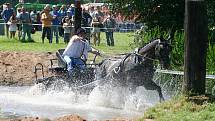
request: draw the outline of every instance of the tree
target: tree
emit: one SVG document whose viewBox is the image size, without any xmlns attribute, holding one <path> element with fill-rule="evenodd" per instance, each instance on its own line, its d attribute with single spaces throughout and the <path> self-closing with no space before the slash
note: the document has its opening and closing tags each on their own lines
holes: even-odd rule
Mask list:
<svg viewBox="0 0 215 121">
<path fill-rule="evenodd" d="M 183 92 L 186 94 L 205 94 L 205 88 L 206 80 L 205 82 L 206 69 L 206 65 L 207 45 L 208 39 L 207 14 L 206 5 L 204 0 L 195 1 L 191 0 L 186 0 L 185 27 L 185 60 L 184 77 Z"/>
<path fill-rule="evenodd" d="M 125 15 L 138 14 L 137 22 L 138 21 L 143 22 L 147 24 L 149 28 L 154 28 L 152 27 L 158 26 L 164 29 L 165 30 L 170 28 L 181 29 L 183 28 L 184 14 L 184 0 L 109 0 L 113 5 L 113 10 L 122 12 Z"/>
<path fill-rule="evenodd" d="M 124 16 L 134 15 L 138 15 L 138 18 L 135 20 L 137 21 L 145 23 L 148 25 L 149 29 L 154 27 L 157 26 L 161 27 L 164 30 L 169 30 L 171 29 L 172 31 L 184 29 L 184 22 L 185 4 L 185 0 L 108 0 L 106 1 L 112 3 L 113 7 L 112 6 L 113 11 L 122 12 Z M 215 15 L 215 8 L 214 10 L 215 5 L 215 1 L 213 0 L 205 0 L 207 7 L 209 21 L 210 23 L 214 23 Z"/>
</svg>

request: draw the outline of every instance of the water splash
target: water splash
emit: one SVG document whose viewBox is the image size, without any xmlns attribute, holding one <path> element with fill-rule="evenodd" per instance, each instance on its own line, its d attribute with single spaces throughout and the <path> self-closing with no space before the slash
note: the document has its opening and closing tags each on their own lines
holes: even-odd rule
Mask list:
<svg viewBox="0 0 215 121">
<path fill-rule="evenodd" d="M 78 94 L 72 91 L 68 87 L 68 90 L 61 91 L 57 90 L 58 91 L 52 90 L 44 90 L 44 87 L 40 84 L 30 87 L 1 87 L 0 92 L 0 106 L 5 115 L 10 118 L 14 116 L 32 116 L 47 117 L 52 119 L 63 115 L 72 114 L 77 114 L 89 120 L 97 119 L 98 120 L 106 119 L 110 119 L 118 117 L 123 117 L 131 119 L 132 117 L 142 116 L 142 112 L 131 110 L 125 110 L 121 104 L 123 100 L 123 95 L 117 94 L 123 92 L 119 89 L 115 88 L 113 91 L 101 90 L 99 88 L 95 88 L 90 94 L 91 95 L 86 95 Z M 118 92 L 115 90 L 119 90 Z"/>
<path fill-rule="evenodd" d="M 148 108 L 154 105 L 159 102 L 159 97 L 156 91 L 146 90 L 143 86 L 137 87 L 135 94 L 131 92 L 128 87 L 118 86 L 112 85 L 107 83 L 96 87 L 88 93 L 79 93 L 75 91 L 64 81 L 58 80 L 55 84 L 51 85 L 47 90 L 46 86 L 41 83 L 35 85 L 31 87 L 0 87 L 0 106 L 2 110 L 7 116 L 11 114 L 22 116 L 35 116 L 51 118 L 52 119 L 63 115 L 70 114 L 77 114 L 89 120 L 98 119 L 96 120 L 111 119 L 118 117 L 124 117 L 130 119 L 135 117 L 142 116 L 144 111 Z M 164 94 L 166 100 L 170 97 Z"/>
</svg>

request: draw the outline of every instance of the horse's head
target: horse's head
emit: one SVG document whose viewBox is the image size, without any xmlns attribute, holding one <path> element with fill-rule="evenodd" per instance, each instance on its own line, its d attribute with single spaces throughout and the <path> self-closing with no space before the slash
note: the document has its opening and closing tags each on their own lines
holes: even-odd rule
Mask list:
<svg viewBox="0 0 215 121">
<path fill-rule="evenodd" d="M 154 59 L 158 59 L 162 67 L 162 68 L 167 69 L 169 68 L 170 64 L 170 60 L 169 56 L 171 49 L 171 47 L 169 43 L 168 44 L 168 40 L 166 40 L 161 37 L 160 39 L 153 40 L 153 41 L 137 51 L 140 52 L 138 53 L 144 56 L 145 54 L 145 57 L 152 60 Z"/>
<path fill-rule="evenodd" d="M 160 40 L 155 47 L 155 55 L 156 57 L 159 61 L 162 67 L 162 68 L 167 69 L 170 67 L 170 55 L 171 47 L 168 41 L 169 40 L 166 40 L 161 37 L 159 40 Z"/>
</svg>

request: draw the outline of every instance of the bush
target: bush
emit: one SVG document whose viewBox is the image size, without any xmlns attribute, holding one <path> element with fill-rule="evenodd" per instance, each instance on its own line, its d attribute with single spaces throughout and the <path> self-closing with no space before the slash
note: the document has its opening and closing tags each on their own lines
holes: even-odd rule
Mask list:
<svg viewBox="0 0 215 121">
<path fill-rule="evenodd" d="M 174 36 L 174 40 L 170 40 L 170 42 L 169 42 L 173 48 L 170 56 L 171 60 L 171 64 L 172 68 L 176 68 L 178 70 L 182 68 L 183 67 L 184 53 L 183 55 L 184 49 L 184 36 L 183 32 L 176 31 Z M 161 30 L 161 28 L 157 27 L 154 28 L 150 30 L 146 30 L 148 29 L 143 27 L 135 33 L 135 35 L 133 43 L 131 44 L 133 48 L 136 47 L 141 47 L 145 45 L 151 41 L 151 40 L 159 38 L 161 36 L 162 36 L 166 39 L 168 38 L 169 34 L 170 33 Z"/>
<path fill-rule="evenodd" d="M 172 70 L 179 70 L 183 71 L 184 67 L 184 37 L 185 39 L 184 31 L 176 31 L 174 35 L 174 39 L 170 41 L 170 43 L 172 47 L 171 56 L 170 54 L 171 62 L 171 66 Z M 142 28 L 135 33 L 135 35 L 133 43 L 131 44 L 133 48 L 136 47 L 141 47 L 145 45 L 151 41 L 153 39 L 159 38 L 162 35 L 165 39 L 168 37 L 168 33 L 163 31 L 158 27 L 156 27 L 148 31 L 146 28 Z M 209 41 L 207 52 L 206 64 L 207 74 L 215 74 L 215 47 L 213 47 L 213 42 L 215 38 L 213 32 L 209 31 L 208 37 Z M 211 93 L 211 92 L 215 93 L 215 83 L 213 79 L 207 79 L 206 84 L 206 93 Z"/>
<path fill-rule="evenodd" d="M 171 65 L 172 69 L 177 70 L 183 70 L 184 64 L 184 31 L 176 31 L 174 35 L 174 39 L 169 41 L 172 47 L 172 51 L 170 56 L 171 60 Z M 143 27 L 135 33 L 133 44 L 132 42 L 131 45 L 133 48 L 137 47 L 141 47 L 145 45 L 151 41 L 153 39 L 159 38 L 161 35 L 166 39 L 167 39 L 169 35 L 168 32 L 164 31 L 162 31 L 162 29 L 158 27 L 156 27 L 148 31 L 146 27 Z M 213 47 L 213 44 L 209 43 L 207 51 L 207 73 L 210 74 L 215 74 L 215 47 Z M 213 38 L 213 35 L 210 31 L 208 36 L 209 42 L 211 42 Z"/>
</svg>

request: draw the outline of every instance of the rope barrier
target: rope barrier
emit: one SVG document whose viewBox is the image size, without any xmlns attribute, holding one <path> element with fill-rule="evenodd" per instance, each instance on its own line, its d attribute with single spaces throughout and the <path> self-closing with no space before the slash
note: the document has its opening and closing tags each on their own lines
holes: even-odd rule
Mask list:
<svg viewBox="0 0 215 121">
<path fill-rule="evenodd" d="M 116 31 L 114 30 L 125 31 L 135 31 L 140 29 L 138 28 L 133 29 L 123 28 L 116 27 L 114 28 L 108 28 L 102 27 L 104 28 L 96 27 L 83 27 L 81 28 L 89 29 L 93 29 L 93 28 L 105 30 L 112 30 Z M 31 24 L 27 23 L 17 23 L 15 24 L 21 25 L 25 24 L 23 25 L 27 24 L 26 25 L 38 26 L 42 26 L 44 24 L 33 24 L 29 23 Z M 50 27 L 65 27 L 62 25 L 50 25 Z M 0 25 L 5 25 L 9 23 L 7 23 L 0 23 Z M 65 26 L 68 27 L 74 28 L 74 26 Z"/>
</svg>

